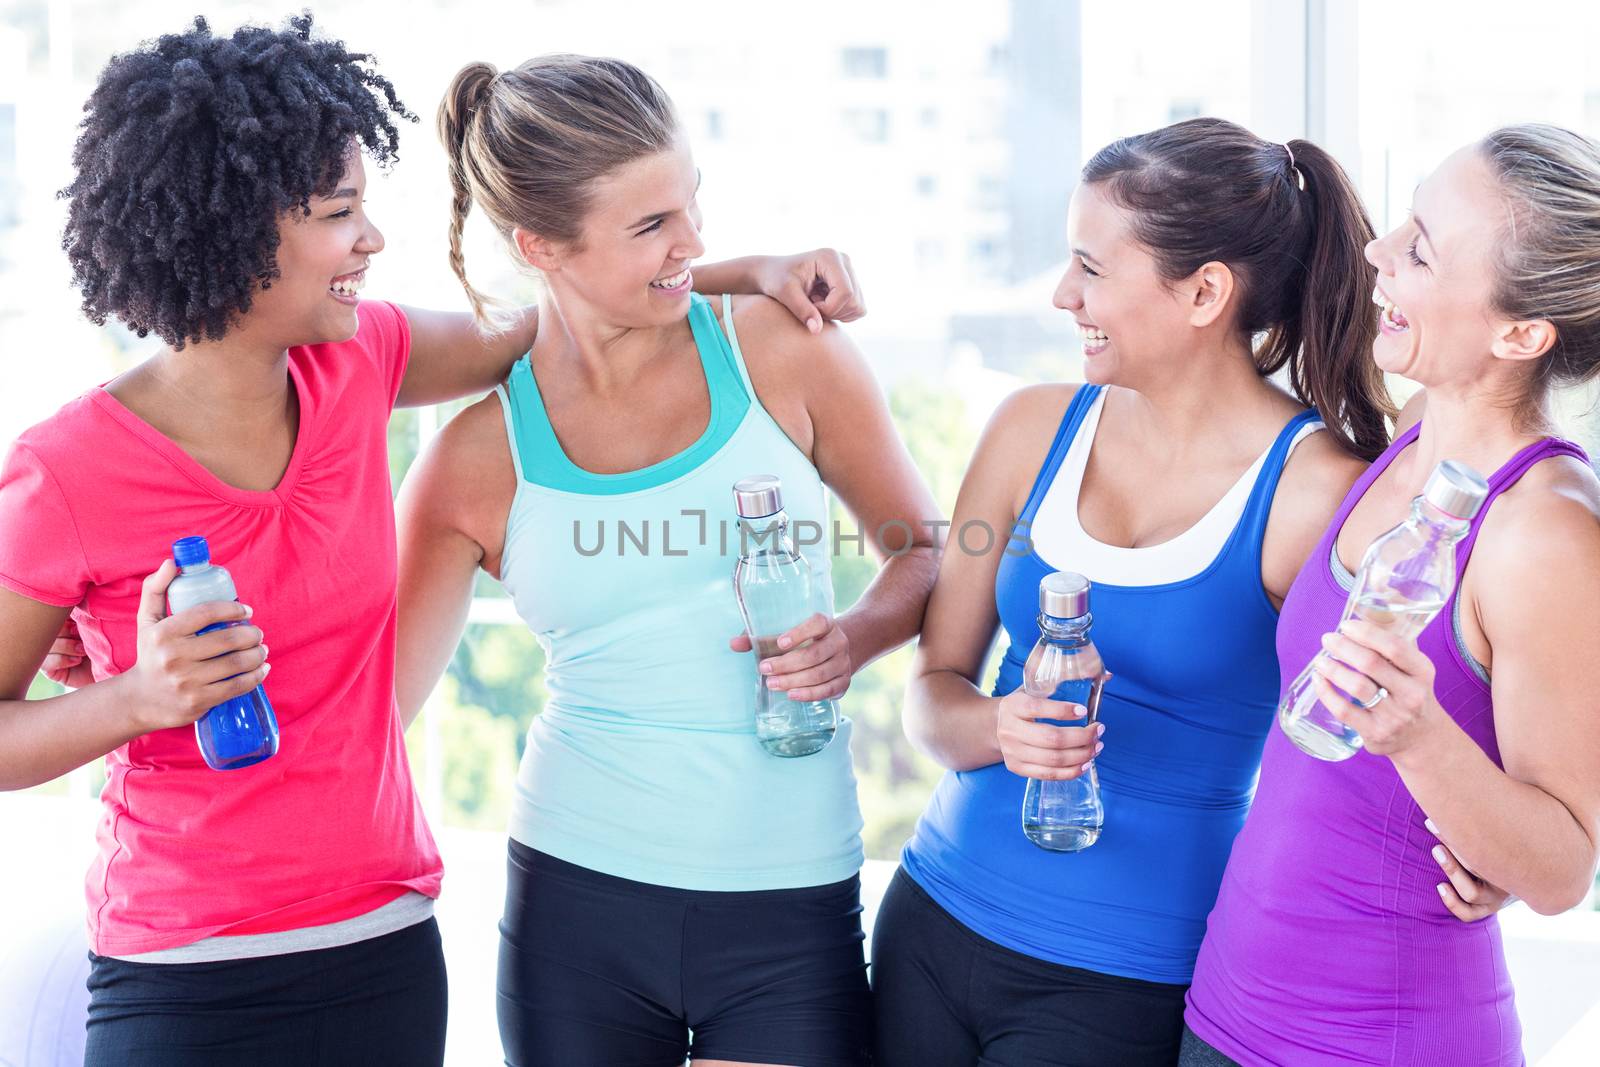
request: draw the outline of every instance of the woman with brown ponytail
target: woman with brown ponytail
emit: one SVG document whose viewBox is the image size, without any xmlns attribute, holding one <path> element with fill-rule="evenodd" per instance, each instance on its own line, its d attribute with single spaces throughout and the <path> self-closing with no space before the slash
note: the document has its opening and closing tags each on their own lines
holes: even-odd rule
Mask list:
<svg viewBox="0 0 1600 1067">
<path fill-rule="evenodd" d="M 500 388 L 442 429 L 402 492 L 399 705 L 413 716 L 455 650 L 478 569 L 498 578 L 546 650 L 548 701 L 530 728 L 513 801 L 498 984 L 500 1025 L 507 1063 L 517 1066 L 744 1064 L 852 1067 L 869 1062 L 871 1018 L 857 879 L 862 853 L 846 718 L 825 748 L 794 759 L 768 754 L 754 734 L 757 679 L 801 702 L 839 698 L 855 670 L 915 635 L 935 572 L 934 503 L 910 461 L 865 362 L 838 328 L 809 332 L 767 298 L 705 300 L 691 293 L 691 262 L 701 254 L 698 173 L 670 99 L 643 71 L 616 60 L 554 55 L 502 72 L 478 63 L 459 72 L 438 113 L 454 186 L 452 264 L 480 314 L 491 306 L 468 282 L 458 240 L 467 211 L 477 205 L 549 291 L 530 350 Z M 823 485 L 835 491 L 888 560 L 855 607 L 836 619 L 824 610 L 781 636 L 759 666 L 745 641 L 730 579 L 739 547 L 732 484 L 753 474 L 775 474 L 793 527 L 829 528 Z M 828 586 L 828 547 L 797 538 L 818 583 Z"/>
<path fill-rule="evenodd" d="M 1314 143 L 1270 143 L 1227 121 L 1200 118 L 1115 142 L 1089 160 L 1067 215 L 1071 257 L 1054 302 L 1078 321 L 1088 383 L 1032 386 L 1006 400 L 983 435 L 957 503 L 954 528 L 977 521 L 1012 533 L 1005 553 L 945 553 L 908 691 L 905 728 L 913 743 L 949 769 L 910 842 L 875 925 L 873 954 L 879 1064 L 888 1067 L 1063 1064 L 1169 1067 L 1179 1054 L 1186 990 L 1232 840 L 1242 826 L 1279 693 L 1274 637 L 1279 607 L 1328 518 L 1366 461 L 1384 449 L 1392 406 L 1368 354 L 1376 328 L 1368 301 L 1373 273 L 1361 254 L 1373 231 L 1346 173 Z M 1109 671 L 1095 727 L 1062 728 L 1085 709 L 1029 695 L 1019 687 L 1025 661 L 1038 636 L 1040 578 L 1060 568 L 1088 576 L 1094 640 Z M 1024 836 L 1020 815 L 1026 779 L 1074 779 L 1093 759 L 1103 800 L 1105 828 L 1093 846 L 1079 852 L 1048 852 Z M 977 687 L 999 626 L 1010 641 L 991 695 Z"/>
</svg>

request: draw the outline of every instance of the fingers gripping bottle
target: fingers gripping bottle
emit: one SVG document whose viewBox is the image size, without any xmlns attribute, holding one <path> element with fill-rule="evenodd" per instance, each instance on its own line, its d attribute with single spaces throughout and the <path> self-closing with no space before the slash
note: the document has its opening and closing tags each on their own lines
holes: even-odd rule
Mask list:
<svg viewBox="0 0 1600 1067">
<path fill-rule="evenodd" d="M 1022 685 L 1029 696 L 1080 704 L 1088 710 L 1084 720 L 1039 720 L 1066 729 L 1085 729 L 1096 724 L 1105 675 L 1103 663 L 1090 637 L 1092 618 L 1089 609 L 1090 583 L 1083 575 L 1060 571 L 1043 577 L 1040 584 L 1039 638 L 1025 664 Z M 1021 813 L 1025 835 L 1039 847 L 1054 851 L 1078 852 L 1095 844 L 1105 821 L 1097 774 L 1091 760 L 1077 778 L 1065 781 L 1028 779 Z"/>
<path fill-rule="evenodd" d="M 1413 500 L 1410 518 L 1373 541 L 1355 577 L 1340 623 L 1358 618 L 1407 638 L 1417 637 L 1449 600 L 1457 580 L 1455 545 L 1467 533 L 1489 490 L 1483 477 L 1471 468 L 1454 461 L 1443 461 L 1431 473 L 1422 495 Z M 1328 656 L 1320 651 L 1289 687 L 1280 704 L 1277 718 L 1282 729 L 1302 751 L 1331 763 L 1348 759 L 1364 745 L 1360 735 L 1333 716 L 1318 698 L 1313 681 L 1313 668 Z"/>
<path fill-rule="evenodd" d="M 795 549 L 787 514 L 783 511 L 779 478 L 771 475 L 759 475 L 739 480 L 734 486 L 735 507 L 739 518 L 741 555 L 735 567 L 734 583 L 741 614 L 758 661 L 784 654 L 777 644 L 778 637 L 820 610 L 827 611 L 827 594 L 804 558 Z M 812 755 L 828 745 L 838 728 L 840 713 L 836 700 L 793 701 L 783 692 L 770 690 L 758 674 L 756 700 L 756 738 L 769 753 L 785 758 Z"/>
<path fill-rule="evenodd" d="M 216 771 L 244 768 L 272 757 L 279 749 L 279 730 L 273 709 L 262 686 L 210 708 L 195 724 L 197 741 L 206 763 Z M 173 558 L 181 573 L 170 584 L 167 595 L 169 613 L 174 614 L 202 604 L 238 600 L 233 580 L 226 569 L 211 562 L 207 539 L 190 535 L 173 543 Z M 200 634 L 241 624 L 222 622 L 206 627 Z"/>
</svg>

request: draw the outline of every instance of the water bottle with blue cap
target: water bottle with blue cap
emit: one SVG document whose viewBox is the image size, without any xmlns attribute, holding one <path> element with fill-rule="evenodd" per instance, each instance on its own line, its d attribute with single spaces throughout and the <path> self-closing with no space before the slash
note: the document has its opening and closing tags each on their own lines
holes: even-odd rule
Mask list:
<svg viewBox="0 0 1600 1067">
<path fill-rule="evenodd" d="M 195 723 L 196 739 L 205 762 L 214 770 L 231 770 L 251 766 L 275 755 L 279 746 L 279 729 L 273 708 L 261 685 L 211 708 Z M 179 539 L 172 545 L 173 559 L 180 571 L 167 590 L 169 614 L 175 614 L 201 604 L 238 599 L 234 583 L 227 569 L 212 562 L 206 537 L 191 536 Z M 241 623 L 221 622 L 206 627 L 201 634 Z"/>
</svg>

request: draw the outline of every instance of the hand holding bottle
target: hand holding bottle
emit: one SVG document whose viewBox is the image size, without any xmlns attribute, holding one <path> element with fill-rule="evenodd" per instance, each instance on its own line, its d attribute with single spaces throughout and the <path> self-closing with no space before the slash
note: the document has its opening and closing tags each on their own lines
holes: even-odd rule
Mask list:
<svg viewBox="0 0 1600 1067">
<path fill-rule="evenodd" d="M 127 708 L 142 733 L 192 725 L 216 705 L 251 691 L 261 683 L 270 669 L 261 629 L 247 623 L 252 609 L 235 601 L 206 603 L 170 616 L 166 613 L 167 591 L 179 570 L 170 558 L 143 582 L 137 620 L 137 657 L 134 666 L 119 676 L 116 683 L 128 690 Z M 199 632 L 218 624 L 240 623 L 204 633 Z"/>
<path fill-rule="evenodd" d="M 819 612 L 779 636 L 776 643 L 781 654 L 759 661 L 758 669 L 768 690 L 785 691 L 789 700 L 801 702 L 839 698 L 849 689 L 854 670 L 848 635 L 831 617 Z M 736 652 L 748 652 L 753 647 L 748 635 L 742 634 L 730 640 L 730 648 Z"/>
<path fill-rule="evenodd" d="M 1323 646 L 1329 655 L 1318 659 L 1313 666 L 1313 682 L 1318 699 L 1328 712 L 1359 735 L 1367 751 L 1392 757 L 1417 745 L 1438 726 L 1454 725 L 1435 697 L 1433 687 L 1436 671 L 1433 662 L 1419 649 L 1416 636 L 1387 630 L 1360 619 L 1349 619 L 1338 632 L 1324 635 Z"/>
<path fill-rule="evenodd" d="M 825 643 L 814 654 L 798 656 L 813 672 L 804 681 L 836 684 L 841 652 L 844 671 L 848 672 L 848 643 L 831 618 L 831 598 L 825 581 L 819 581 L 794 543 L 787 514 L 783 509 L 780 478 L 770 474 L 740 479 L 734 486 L 735 510 L 740 519 L 741 545 L 733 585 L 748 639 L 759 660 L 772 660 L 810 651 L 793 645 L 796 636 Z M 830 696 L 799 696 L 779 691 L 783 683 L 764 672 L 757 675 L 754 705 L 755 732 L 758 742 L 772 755 L 791 759 L 815 754 L 830 744 L 841 723 L 839 704 Z M 805 693 L 816 687 L 809 684 L 795 693 Z"/>
<path fill-rule="evenodd" d="M 1019 776 L 1040 780 L 1070 780 L 1080 776 L 1088 764 L 1103 748 L 1104 722 L 1085 729 L 1065 730 L 1042 720 L 1065 721 L 1083 719 L 1088 711 L 1083 705 L 1031 695 L 1019 686 L 996 703 L 996 736 L 1006 768 Z"/>
<path fill-rule="evenodd" d="M 1481 475 L 1461 463 L 1445 460 L 1432 471 L 1422 494 L 1413 501 L 1410 517 L 1372 542 L 1352 583 L 1340 626 L 1342 634 L 1361 633 L 1369 651 L 1375 641 L 1406 659 L 1408 675 L 1418 678 L 1426 671 L 1426 697 L 1432 700 L 1432 667 L 1417 649 L 1416 638 L 1450 602 L 1456 583 L 1456 544 L 1471 531 L 1471 521 L 1487 498 L 1488 487 Z M 1375 719 L 1370 713 L 1389 696 L 1382 678 L 1368 685 L 1349 660 L 1337 665 L 1326 647 L 1295 677 L 1280 702 L 1277 719 L 1281 729 L 1303 752 L 1331 763 L 1351 758 L 1372 741 L 1357 722 L 1377 728 L 1380 721 L 1399 731 L 1406 715 L 1417 720 L 1425 705 L 1415 686 L 1402 685 L 1407 704 L 1388 709 Z M 1356 686 L 1340 697 L 1335 688 L 1342 679 Z M 1392 754 L 1394 747 L 1387 739 L 1375 752 Z M 1402 732 L 1408 737 L 1415 732 L 1407 725 Z"/>
<path fill-rule="evenodd" d="M 1099 839 L 1105 815 L 1093 756 L 1100 751 L 1101 724 L 1097 721 L 1101 697 L 1109 675 L 1090 636 L 1092 617 L 1089 610 L 1091 583 L 1081 574 L 1054 571 L 1041 579 L 1039 593 L 1039 637 L 1025 662 L 1019 688 L 1029 699 L 1046 704 L 1023 705 L 1034 726 L 1080 736 L 1072 747 L 1087 754 L 1056 758 L 1075 762 L 1074 775 L 1028 776 L 1021 812 L 1024 835 L 1038 847 L 1055 852 L 1077 852 L 1092 846 Z M 1051 706 L 1073 709 L 1070 716 L 1084 718 L 1084 725 L 1076 728 L 1058 712 L 1051 716 Z M 1008 725 L 1020 726 L 1012 715 Z"/>
</svg>

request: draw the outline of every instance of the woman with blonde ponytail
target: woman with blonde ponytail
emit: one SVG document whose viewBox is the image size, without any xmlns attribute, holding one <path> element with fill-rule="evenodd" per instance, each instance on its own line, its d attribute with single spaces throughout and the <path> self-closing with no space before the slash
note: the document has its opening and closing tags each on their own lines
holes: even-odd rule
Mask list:
<svg viewBox="0 0 1600 1067">
<path fill-rule="evenodd" d="M 519 261 L 539 273 L 548 293 L 533 344 L 503 385 L 447 425 L 418 462 L 401 496 L 400 710 L 413 717 L 455 650 L 478 569 L 500 580 L 546 651 L 548 702 L 530 727 L 513 803 L 499 970 L 499 1021 L 509 1065 L 797 1064 L 851 1067 L 869 1062 L 871 1018 L 857 879 L 862 856 L 847 717 L 821 751 L 786 759 L 765 750 L 754 732 L 758 681 L 796 701 L 837 700 L 857 669 L 916 635 L 935 570 L 934 504 L 896 434 L 870 370 L 840 329 L 806 330 L 779 304 L 763 297 L 706 300 L 691 292 L 700 244 L 699 174 L 671 101 L 648 75 L 620 60 L 551 54 L 503 72 L 475 63 L 458 73 L 438 112 L 452 180 L 451 263 L 480 316 L 495 306 L 469 282 L 459 240 L 468 212 L 481 209 Z M 730 582 L 743 533 L 734 510 L 735 481 L 776 474 L 794 531 L 830 529 L 824 485 L 849 508 L 885 564 L 855 607 L 837 618 L 821 610 L 752 656 Z M 803 534 L 796 539 L 822 589 L 830 586 L 828 545 Z"/>
<path fill-rule="evenodd" d="M 1325 708 L 1359 735 L 1364 749 L 1342 763 L 1314 759 L 1275 728 L 1268 734 L 1256 803 L 1233 848 L 1188 995 L 1184 1067 L 1250 1064 L 1517 1067 L 1525 1062 L 1513 993 L 1495 917 L 1463 924 L 1449 918 L 1474 882 L 1459 877 L 1450 854 L 1542 914 L 1576 907 L 1590 891 L 1600 859 L 1600 656 L 1600 483 L 1581 449 L 1556 435 L 1552 391 L 1600 376 L 1600 144 L 1545 124 L 1502 128 L 1453 154 L 1417 186 L 1408 219 L 1365 251 L 1374 272 L 1370 365 L 1424 387 L 1401 415 L 1399 435 L 1349 492 L 1293 583 L 1276 636 L 1285 686 L 1322 650 L 1332 655 L 1315 683 Z M 1487 474 L 1487 497 L 1461 524 L 1455 590 L 1430 624 L 1410 639 L 1360 620 L 1340 624 L 1354 568 L 1375 538 L 1407 517 L 1435 467 L 1448 458 Z"/>
</svg>

